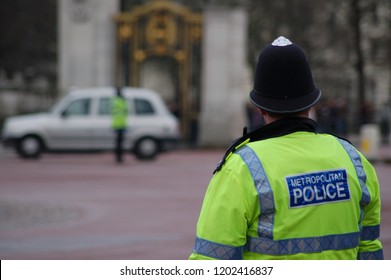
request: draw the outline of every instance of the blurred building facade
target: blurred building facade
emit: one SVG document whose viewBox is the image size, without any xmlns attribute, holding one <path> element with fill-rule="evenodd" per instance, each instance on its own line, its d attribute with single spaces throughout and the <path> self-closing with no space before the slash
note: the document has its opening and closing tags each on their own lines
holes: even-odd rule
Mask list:
<svg viewBox="0 0 391 280">
<path fill-rule="evenodd" d="M 6 0 L 0 9 L 4 23 L 0 25 L 0 105 L 3 109 L 0 114 L 0 119 L 10 114 L 37 110 L 50 104 L 56 96 L 64 94 L 72 87 L 109 86 L 121 85 L 144 86 L 157 90 L 175 113 L 181 118 L 182 128 L 188 141 L 205 146 L 224 146 L 241 133 L 241 127 L 247 124 L 245 116 L 247 94 L 251 86 L 252 74 L 260 48 L 280 35 L 288 37 L 303 47 L 309 56 L 316 82 L 323 92 L 322 101 L 317 108 L 316 114 L 325 130 L 349 132 L 354 131 L 364 122 L 378 122 L 387 128 L 388 110 L 391 88 L 391 0 L 344 0 L 340 1 L 304 0 L 197 0 L 193 1 L 177 0 L 56 0 L 40 0 L 41 4 L 37 6 L 36 1 Z M 151 8 L 168 5 L 171 16 L 158 15 Z M 179 15 L 197 20 L 196 28 L 187 25 Z M 137 29 L 131 22 L 121 22 L 120 17 L 133 17 L 139 19 L 130 21 L 138 24 Z M 138 32 L 141 45 L 134 45 L 136 37 L 128 33 Z M 181 42 L 188 45 L 180 50 Z M 14 22 L 11 27 L 4 22 Z"/>
<path fill-rule="evenodd" d="M 126 9 L 123 1 L 88 0 L 82 1 L 59 0 L 59 84 L 61 91 L 65 92 L 72 87 L 129 86 L 146 87 L 157 91 L 180 119 L 182 134 L 186 143 L 211 147 L 227 146 L 241 131 L 245 123 L 244 106 L 245 100 L 246 46 L 247 15 L 243 7 L 231 7 L 215 5 L 206 5 L 201 11 L 193 10 L 179 3 L 163 0 L 145 1 Z"/>
</svg>

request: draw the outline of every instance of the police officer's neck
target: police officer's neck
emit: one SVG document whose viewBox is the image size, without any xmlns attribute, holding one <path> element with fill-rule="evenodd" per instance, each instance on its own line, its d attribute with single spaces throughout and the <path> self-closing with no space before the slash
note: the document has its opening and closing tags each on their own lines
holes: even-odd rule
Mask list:
<svg viewBox="0 0 391 280">
<path fill-rule="evenodd" d="M 291 117 L 301 117 L 308 118 L 309 116 L 309 110 L 310 109 L 299 112 L 290 114 L 283 114 L 273 113 L 266 111 L 262 109 L 259 109 L 262 116 L 265 122 L 265 124 L 269 124 L 273 122 L 277 121 L 284 118 Z"/>
</svg>

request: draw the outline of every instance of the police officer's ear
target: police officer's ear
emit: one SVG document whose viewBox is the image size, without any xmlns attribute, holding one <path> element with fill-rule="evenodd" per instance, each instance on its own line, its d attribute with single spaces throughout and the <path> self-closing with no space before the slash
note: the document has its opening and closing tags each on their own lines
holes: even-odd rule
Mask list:
<svg viewBox="0 0 391 280">
<path fill-rule="evenodd" d="M 259 113 L 260 113 L 263 118 L 265 122 L 265 124 L 268 124 L 276 120 L 277 118 L 274 117 L 273 114 L 271 114 L 267 111 L 261 108 L 258 108 Z"/>
<path fill-rule="evenodd" d="M 265 110 L 260 108 L 257 108 L 259 112 L 262 116 L 263 117 L 264 117 L 269 113 Z"/>
</svg>

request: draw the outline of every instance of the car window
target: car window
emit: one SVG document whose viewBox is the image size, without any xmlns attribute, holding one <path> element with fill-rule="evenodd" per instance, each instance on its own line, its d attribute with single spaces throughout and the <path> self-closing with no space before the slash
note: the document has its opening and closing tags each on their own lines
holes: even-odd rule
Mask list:
<svg viewBox="0 0 391 280">
<path fill-rule="evenodd" d="M 135 98 L 134 100 L 135 112 L 138 115 L 150 115 L 155 113 L 155 111 L 152 105 L 148 100 L 144 99 Z"/>
<path fill-rule="evenodd" d="M 110 98 L 100 98 L 99 101 L 99 105 L 98 114 L 101 115 L 109 115 L 111 114 L 110 105 Z"/>
<path fill-rule="evenodd" d="M 111 114 L 111 98 L 107 97 L 104 97 L 99 99 L 98 112 L 99 115 L 106 116 Z M 132 102 L 129 98 L 128 101 L 128 106 L 129 114 L 132 110 Z"/>
<path fill-rule="evenodd" d="M 90 107 L 91 99 L 87 98 L 85 99 L 79 99 L 72 102 L 69 105 L 66 109 L 65 111 L 65 115 L 70 116 L 75 116 L 88 115 L 90 112 Z"/>
</svg>

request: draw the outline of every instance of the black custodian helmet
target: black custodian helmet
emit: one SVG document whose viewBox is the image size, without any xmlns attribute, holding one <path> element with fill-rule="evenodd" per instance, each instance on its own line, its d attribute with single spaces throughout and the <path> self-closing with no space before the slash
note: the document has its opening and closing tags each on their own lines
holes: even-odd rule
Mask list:
<svg viewBox="0 0 391 280">
<path fill-rule="evenodd" d="M 280 36 L 274 42 L 263 49 L 259 56 L 256 68 L 253 90 L 250 93 L 250 100 L 256 106 L 270 112 L 279 113 L 292 113 L 302 111 L 311 107 L 318 101 L 321 95 L 321 91 L 314 84 L 310 66 L 304 51 L 300 47 L 284 37 Z"/>
</svg>

